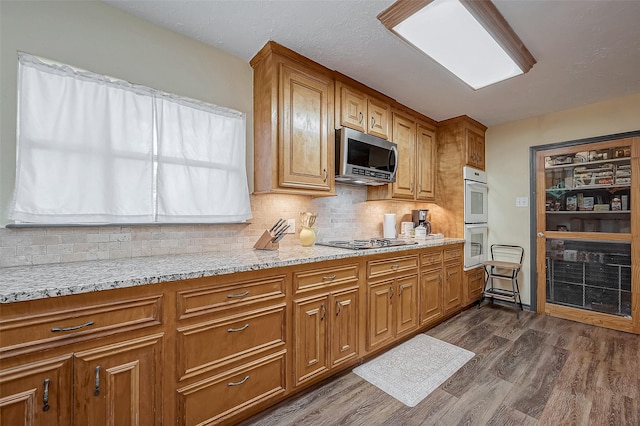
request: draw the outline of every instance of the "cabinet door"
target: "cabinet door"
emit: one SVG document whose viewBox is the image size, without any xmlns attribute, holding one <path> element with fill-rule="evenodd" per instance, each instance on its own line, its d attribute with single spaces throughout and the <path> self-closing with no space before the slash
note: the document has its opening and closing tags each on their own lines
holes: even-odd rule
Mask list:
<svg viewBox="0 0 640 426">
<path fill-rule="evenodd" d="M 471 129 L 466 129 L 467 135 L 467 164 L 478 169 L 483 170 L 485 169 L 485 157 L 484 136 L 476 132 Z"/>
<path fill-rule="evenodd" d="M 367 125 L 366 119 L 367 113 L 367 96 L 363 93 L 348 87 L 340 84 L 339 89 L 340 114 L 339 121 L 340 125 L 354 129 L 363 132 L 367 131 L 366 127 Z"/>
<path fill-rule="evenodd" d="M 329 161 L 333 153 L 334 131 L 330 117 L 333 87 L 333 81 L 324 77 L 292 68 L 281 63 L 281 112 L 281 144 L 279 148 L 279 186 L 323 190 L 331 190 L 333 179 Z"/>
<path fill-rule="evenodd" d="M 484 286 L 485 281 L 484 276 L 484 269 L 481 267 L 467 272 L 467 282 L 468 300 L 465 302 L 468 304 L 476 301 L 480 299 Z"/>
<path fill-rule="evenodd" d="M 442 268 L 422 273 L 421 278 L 421 306 L 420 325 L 423 325 L 433 321 L 441 317 L 443 313 L 442 304 Z"/>
<path fill-rule="evenodd" d="M 368 323 L 367 327 L 368 333 L 368 350 L 382 345 L 387 342 L 393 340 L 394 336 L 393 324 L 394 316 L 393 318 L 391 299 L 394 295 L 395 291 L 395 285 L 393 280 L 369 285 L 368 292 Z"/>
<path fill-rule="evenodd" d="M 435 186 L 436 152 L 435 133 L 430 129 L 418 123 L 417 128 L 416 153 L 416 177 L 418 184 L 416 195 L 416 199 L 423 200 L 435 200 Z"/>
<path fill-rule="evenodd" d="M 397 113 L 393 113 L 393 142 L 397 144 L 398 148 L 398 170 L 396 176 L 396 182 L 392 184 L 393 191 L 392 198 L 410 199 L 414 199 L 415 191 L 415 124 L 412 120 Z"/>
<path fill-rule="evenodd" d="M 374 98 L 368 98 L 368 133 L 385 139 L 389 139 L 389 130 L 390 108 L 389 104 Z"/>
<path fill-rule="evenodd" d="M 298 385 L 329 370 L 327 350 L 328 296 L 324 296 L 298 300 L 294 301 L 294 332 L 295 384 Z"/>
<path fill-rule="evenodd" d="M 358 320 L 358 288 L 353 289 L 333 294 L 331 297 L 331 316 L 332 320 L 330 340 L 331 349 L 330 352 L 332 368 L 351 359 L 357 357 L 358 353 Z"/>
<path fill-rule="evenodd" d="M 30 426 L 42 425 L 51 426 L 55 425 L 66 426 L 71 424 L 72 414 L 72 369 L 72 356 L 68 355 L 63 357 L 32 363 L 13 368 L 5 369 L 0 371 L 0 425 L 15 426 L 21 425 Z"/>
<path fill-rule="evenodd" d="M 419 301 L 418 292 L 418 275 L 399 278 L 397 281 L 397 297 L 393 300 L 396 319 L 396 336 L 400 336 L 417 328 L 419 320 L 418 311 Z"/>
<path fill-rule="evenodd" d="M 462 287 L 462 268 L 460 263 L 453 263 L 451 264 L 445 265 L 444 278 L 444 286 L 443 293 L 444 297 L 443 301 L 444 305 L 444 312 L 448 313 L 457 308 L 461 305 Z"/>
<path fill-rule="evenodd" d="M 162 424 L 162 385 L 161 374 L 163 366 L 162 347 L 162 334 L 156 334 L 94 349 L 76 353 L 74 361 L 74 411 L 75 425 L 157 425 Z"/>
</svg>

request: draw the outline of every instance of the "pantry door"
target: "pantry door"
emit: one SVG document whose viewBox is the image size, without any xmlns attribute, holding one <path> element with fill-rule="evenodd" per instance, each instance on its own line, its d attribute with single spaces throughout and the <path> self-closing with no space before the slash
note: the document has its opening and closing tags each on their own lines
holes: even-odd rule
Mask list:
<svg viewBox="0 0 640 426">
<path fill-rule="evenodd" d="M 638 176 L 640 161 L 640 136 L 559 147 L 536 151 L 536 190 L 537 312 L 625 331 L 640 333 L 639 309 L 640 305 L 640 215 L 635 212 L 640 211 L 640 188 Z"/>
</svg>

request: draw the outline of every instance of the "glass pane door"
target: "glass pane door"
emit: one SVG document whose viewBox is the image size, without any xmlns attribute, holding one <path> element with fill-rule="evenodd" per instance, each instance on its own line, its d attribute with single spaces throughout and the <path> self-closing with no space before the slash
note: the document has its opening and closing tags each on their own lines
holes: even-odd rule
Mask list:
<svg viewBox="0 0 640 426">
<path fill-rule="evenodd" d="M 638 225 L 634 206 L 638 205 L 634 197 L 638 197 L 637 167 L 640 150 L 640 138 L 634 137 L 538 151 L 536 155 L 536 209 L 538 311 L 564 318 L 629 331 L 635 330 L 638 326 L 635 321 L 633 304 L 638 285 L 637 280 L 637 248 Z"/>
</svg>

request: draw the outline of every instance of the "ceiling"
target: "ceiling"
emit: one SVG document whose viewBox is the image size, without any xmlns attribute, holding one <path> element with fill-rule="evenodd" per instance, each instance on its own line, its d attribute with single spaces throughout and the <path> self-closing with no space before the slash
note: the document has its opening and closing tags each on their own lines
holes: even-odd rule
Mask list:
<svg viewBox="0 0 640 426">
<path fill-rule="evenodd" d="M 268 40 L 273 40 L 321 64 L 351 77 L 438 121 L 465 114 L 489 126 L 640 92 L 640 0 L 494 0 L 496 6 L 538 62 L 527 74 L 475 91 L 433 61 L 399 39 L 383 27 L 375 16 L 392 4 L 394 0 L 153 0 L 102 0 L 130 13 L 233 54 L 248 62 Z"/>
</svg>

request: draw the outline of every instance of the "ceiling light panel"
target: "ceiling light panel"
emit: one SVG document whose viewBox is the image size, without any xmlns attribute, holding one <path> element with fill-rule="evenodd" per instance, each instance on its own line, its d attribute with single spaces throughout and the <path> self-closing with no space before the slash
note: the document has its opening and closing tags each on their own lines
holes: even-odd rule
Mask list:
<svg viewBox="0 0 640 426">
<path fill-rule="evenodd" d="M 474 89 L 478 89 L 521 74 L 529 70 L 535 61 L 492 3 L 486 1 L 464 2 L 469 5 L 469 9 L 457 0 L 442 0 L 428 1 L 400 0 L 378 16 L 381 22 L 394 33 L 434 59 Z"/>
</svg>

